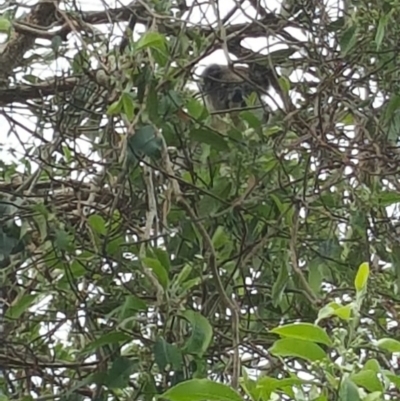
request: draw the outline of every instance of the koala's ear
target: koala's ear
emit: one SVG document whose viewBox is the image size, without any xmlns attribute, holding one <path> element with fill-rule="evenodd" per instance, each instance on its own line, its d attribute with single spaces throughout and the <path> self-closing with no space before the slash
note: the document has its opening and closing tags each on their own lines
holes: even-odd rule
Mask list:
<svg viewBox="0 0 400 401">
<path fill-rule="evenodd" d="M 212 64 L 206 68 L 203 72 L 202 75 L 203 79 L 221 80 L 223 75 L 223 71 L 221 66 L 217 64 Z"/>
<path fill-rule="evenodd" d="M 265 67 L 255 63 L 254 63 L 250 65 L 249 76 L 252 81 L 266 90 L 268 90 L 271 84 L 270 81 L 270 71 Z"/>
</svg>

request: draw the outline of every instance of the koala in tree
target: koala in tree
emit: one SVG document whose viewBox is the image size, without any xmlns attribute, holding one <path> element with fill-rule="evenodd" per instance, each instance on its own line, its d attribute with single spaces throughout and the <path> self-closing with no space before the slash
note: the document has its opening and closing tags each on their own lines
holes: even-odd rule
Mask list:
<svg viewBox="0 0 400 401">
<path fill-rule="evenodd" d="M 258 109 L 263 109 L 264 119 L 268 120 L 268 108 L 261 98 L 261 95 L 265 95 L 270 87 L 270 81 L 268 72 L 259 67 L 230 67 L 225 65 L 213 64 L 207 67 L 203 72 L 201 76 L 200 89 L 205 101 L 206 106 L 210 112 L 230 113 L 233 122 L 236 126 L 240 122 L 238 116 L 239 112 L 247 107 L 246 99 L 254 92 L 258 98 L 255 105 Z M 221 128 L 218 117 L 212 123 L 215 129 Z"/>
</svg>

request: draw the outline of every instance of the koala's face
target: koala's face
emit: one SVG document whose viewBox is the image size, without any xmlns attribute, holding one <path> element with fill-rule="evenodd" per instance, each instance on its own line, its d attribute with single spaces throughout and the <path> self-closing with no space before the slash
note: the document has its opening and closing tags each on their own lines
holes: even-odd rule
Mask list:
<svg viewBox="0 0 400 401">
<path fill-rule="evenodd" d="M 242 108 L 246 106 L 246 97 L 250 95 L 254 90 L 251 84 L 241 77 L 248 77 L 248 69 L 241 67 L 236 67 L 237 74 L 226 66 L 214 64 L 206 68 L 202 75 L 202 83 L 201 88 L 206 98 L 208 104 L 211 109 L 215 111 L 234 109 L 238 108 Z"/>
</svg>

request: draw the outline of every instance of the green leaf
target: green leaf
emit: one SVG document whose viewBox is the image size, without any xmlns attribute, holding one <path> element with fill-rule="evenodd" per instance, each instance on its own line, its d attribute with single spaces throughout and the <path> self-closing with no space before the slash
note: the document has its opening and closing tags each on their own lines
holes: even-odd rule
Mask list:
<svg viewBox="0 0 400 401">
<path fill-rule="evenodd" d="M 339 396 L 338 401 L 360 401 L 361 399 L 359 395 L 358 389 L 356 385 L 348 378 L 346 378 L 342 380 L 339 391 Z"/>
<path fill-rule="evenodd" d="M 124 92 L 122 95 L 122 109 L 126 116 L 129 121 L 133 121 L 134 117 L 134 112 L 135 104 L 131 94 L 129 93 Z"/>
<path fill-rule="evenodd" d="M 142 259 L 142 262 L 154 272 L 157 277 L 159 282 L 165 290 L 168 287 L 169 281 L 168 273 L 164 266 L 162 265 L 158 259 L 146 257 Z"/>
<path fill-rule="evenodd" d="M 152 157 L 153 156 L 160 156 L 161 149 L 162 145 L 162 140 L 156 136 L 156 132 L 153 126 L 147 125 L 141 127 L 137 129 L 133 136 L 128 137 L 128 156 L 134 161 L 141 158 L 144 155 Z"/>
<path fill-rule="evenodd" d="M 169 368 L 174 371 L 178 371 L 182 370 L 183 364 L 183 358 L 180 349 L 176 346 L 167 342 L 163 338 L 159 337 L 156 341 L 153 349 L 155 360 L 161 372 L 165 372 L 166 369 Z"/>
<path fill-rule="evenodd" d="M 400 95 L 394 94 L 393 94 L 388 102 L 384 108 L 384 121 L 387 122 L 391 121 L 396 112 L 400 107 Z"/>
<path fill-rule="evenodd" d="M 4 18 L 0 18 L 0 32 L 7 33 L 8 33 L 11 28 L 12 24 L 11 23 L 8 19 Z"/>
<path fill-rule="evenodd" d="M 99 234 L 105 235 L 107 231 L 105 221 L 103 217 L 99 215 L 92 215 L 88 217 L 88 222 L 93 231 Z"/>
<path fill-rule="evenodd" d="M 385 30 L 387 25 L 388 20 L 388 16 L 386 14 L 379 19 L 378 25 L 375 37 L 375 41 L 377 50 L 379 50 L 381 46 L 385 34 Z"/>
<path fill-rule="evenodd" d="M 247 110 L 240 112 L 240 114 L 239 115 L 242 121 L 246 121 L 248 123 L 249 127 L 255 129 L 259 128 L 262 124 L 262 122 L 255 112 L 248 110 Z"/>
<path fill-rule="evenodd" d="M 363 401 L 382 401 L 384 398 L 381 396 L 383 395 L 381 391 L 373 392 L 369 394 L 364 398 L 363 397 Z"/>
<path fill-rule="evenodd" d="M 218 151 L 225 151 L 229 149 L 228 145 L 224 137 L 218 133 L 210 130 L 204 129 L 198 128 L 200 129 L 194 129 L 190 131 L 190 136 L 193 140 L 210 145 L 214 149 Z"/>
<path fill-rule="evenodd" d="M 192 332 L 191 336 L 186 343 L 184 351 L 189 354 L 194 354 L 200 356 L 202 356 L 207 349 L 211 342 L 213 334 L 213 329 L 209 322 L 204 316 L 197 312 L 189 310 L 182 312 L 182 316 L 189 321 L 192 327 Z"/>
<path fill-rule="evenodd" d="M 383 373 L 385 377 L 386 378 L 392 383 L 399 389 L 400 389 L 400 377 L 387 370 L 384 370 Z"/>
<path fill-rule="evenodd" d="M 74 260 L 69 266 L 65 268 L 65 280 L 69 282 L 71 278 L 72 278 L 76 279 L 84 276 L 87 272 L 87 270 L 82 262 L 78 260 Z"/>
<path fill-rule="evenodd" d="M 287 264 L 283 262 L 279 270 L 277 279 L 275 281 L 272 287 L 272 292 L 271 296 L 274 307 L 275 306 L 279 305 L 281 302 L 287 286 L 289 281 L 289 277 L 288 273 Z"/>
<path fill-rule="evenodd" d="M 164 49 L 166 42 L 165 37 L 159 33 L 157 32 L 152 31 L 142 34 L 142 35 L 137 43 L 136 48 L 136 50 L 142 50 L 146 48 Z"/>
<path fill-rule="evenodd" d="M 68 234 L 65 230 L 60 229 L 56 229 L 55 232 L 55 238 L 54 245 L 60 250 L 65 251 L 74 249 L 72 236 Z"/>
<path fill-rule="evenodd" d="M 320 292 L 321 290 L 321 285 L 324 278 L 325 278 L 322 273 L 322 269 L 318 259 L 314 259 L 309 263 L 308 268 L 308 281 L 312 289 L 316 294 Z"/>
<path fill-rule="evenodd" d="M 121 306 L 120 313 L 119 317 L 120 315 L 121 320 L 123 320 L 136 314 L 137 311 L 146 311 L 147 309 L 147 304 L 139 298 L 133 295 L 127 295 L 124 302 Z"/>
<path fill-rule="evenodd" d="M 279 77 L 278 81 L 281 88 L 285 93 L 288 93 L 291 87 L 290 82 L 287 77 L 283 76 Z"/>
<path fill-rule="evenodd" d="M 364 363 L 363 370 L 370 370 L 376 373 L 380 373 L 381 371 L 381 367 L 379 363 L 376 359 L 369 359 L 365 364 Z"/>
<path fill-rule="evenodd" d="M 189 115 L 196 119 L 200 119 L 202 116 L 206 114 L 205 109 L 203 103 L 198 100 L 194 98 L 191 98 L 187 103 L 186 105 L 187 109 Z"/>
<path fill-rule="evenodd" d="M 141 380 L 142 386 L 141 393 L 144 397 L 144 401 L 153 401 L 157 399 L 156 396 L 158 393 L 155 380 L 153 375 L 146 373 L 142 372 L 141 375 Z"/>
<path fill-rule="evenodd" d="M 138 367 L 136 361 L 132 361 L 126 357 L 117 357 L 113 362 L 111 367 L 107 373 L 105 379 L 105 383 L 104 383 L 107 387 L 115 389 L 118 388 L 122 389 L 128 387 L 129 383 L 130 375 L 136 371 Z"/>
<path fill-rule="evenodd" d="M 229 240 L 223 226 L 218 226 L 215 231 L 212 237 L 212 242 L 214 246 L 215 249 L 217 249 L 225 245 Z"/>
<path fill-rule="evenodd" d="M 378 194 L 379 205 L 386 207 L 400 202 L 400 192 L 390 191 L 384 191 Z"/>
<path fill-rule="evenodd" d="M 345 306 L 342 306 L 334 310 L 334 315 L 335 315 L 342 319 L 342 320 L 349 321 L 352 315 L 353 307 L 351 304 L 349 304 Z"/>
<path fill-rule="evenodd" d="M 342 54 L 345 55 L 354 47 L 357 41 L 357 37 L 358 27 L 354 24 L 348 28 L 344 31 L 340 39 L 340 46 Z"/>
<path fill-rule="evenodd" d="M 223 384 L 206 379 L 193 379 L 180 383 L 163 393 L 160 397 L 173 401 L 205 401 L 203 400 L 212 401 L 243 401 L 240 395 L 233 389 Z"/>
<path fill-rule="evenodd" d="M 330 346 L 332 345 L 331 340 L 325 331 L 325 330 L 316 325 L 309 323 L 294 323 L 272 329 L 270 332 L 280 335 L 280 336 L 293 338 L 300 339 L 313 342 L 320 343 Z"/>
<path fill-rule="evenodd" d="M 86 353 L 94 350 L 98 348 L 102 347 L 106 345 L 117 344 L 121 342 L 125 342 L 133 339 L 132 338 L 131 336 L 125 333 L 115 331 L 105 334 L 94 341 L 88 344 L 82 351 L 82 353 Z"/>
<path fill-rule="evenodd" d="M 114 102 L 108 107 L 107 111 L 107 115 L 109 115 L 111 116 L 119 114 L 122 110 L 122 101 L 120 98 L 119 100 Z"/>
<path fill-rule="evenodd" d="M 334 302 L 332 302 L 320 309 L 316 323 L 317 323 L 321 320 L 335 315 L 344 320 L 347 321 L 351 318 L 352 311 L 353 309 L 352 304 L 350 304 L 343 306 Z"/>
<path fill-rule="evenodd" d="M 387 351 L 391 353 L 398 352 L 400 352 L 400 342 L 396 340 L 389 338 L 382 338 L 376 342 L 376 345 L 381 349 Z"/>
<path fill-rule="evenodd" d="M 283 379 L 277 379 L 270 377 L 260 377 L 256 383 L 256 387 L 254 393 L 256 400 L 263 399 L 269 399 L 272 393 L 279 389 L 284 390 L 282 389 L 290 388 L 290 389 L 294 386 L 298 386 L 304 383 L 301 379 L 294 377 Z"/>
<path fill-rule="evenodd" d="M 322 348 L 318 345 L 312 342 L 307 341 L 298 339 L 289 338 L 286 338 L 275 341 L 274 344 L 268 350 L 274 355 L 281 356 L 285 357 L 286 356 L 298 357 L 310 361 L 314 361 L 321 360 L 326 358 L 326 354 Z"/>
<path fill-rule="evenodd" d="M 16 319 L 20 318 L 23 313 L 30 307 L 38 296 L 40 294 L 25 294 L 20 297 L 19 296 L 8 309 L 6 313 L 6 317 L 10 319 Z"/>
<path fill-rule="evenodd" d="M 354 282 L 356 291 L 358 292 L 362 291 L 365 287 L 367 283 L 369 275 L 369 271 L 370 271 L 368 263 L 363 263 L 359 266 L 358 271 Z"/>
<path fill-rule="evenodd" d="M 3 232 L 2 228 L 0 226 L 0 261 L 7 259 L 17 247 L 17 246 L 20 242 L 18 238 L 12 237 Z"/>
<path fill-rule="evenodd" d="M 170 262 L 169 255 L 164 249 L 158 248 L 152 248 L 153 253 L 168 273 L 169 271 L 170 273 Z"/>
<path fill-rule="evenodd" d="M 377 391 L 382 391 L 383 389 L 382 383 L 380 381 L 377 376 L 377 373 L 371 370 L 362 370 L 359 372 L 351 375 L 350 378 L 355 384 L 364 388 L 368 391 L 370 392 Z"/>
</svg>

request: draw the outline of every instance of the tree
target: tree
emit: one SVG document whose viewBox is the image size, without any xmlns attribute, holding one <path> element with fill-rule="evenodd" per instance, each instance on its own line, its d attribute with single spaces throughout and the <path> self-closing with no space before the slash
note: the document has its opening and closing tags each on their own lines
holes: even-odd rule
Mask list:
<svg viewBox="0 0 400 401">
<path fill-rule="evenodd" d="M 371 400 L 398 399 L 400 391 L 396 353 L 400 352 L 397 323 L 400 248 L 398 242 L 398 141 L 399 119 L 397 23 L 400 7 L 394 2 L 285 2 L 272 11 L 261 1 L 136 1 L 115 7 L 105 3 L 95 10 L 85 3 L 66 0 L 38 0 L 30 5 L 9 1 L 3 5 L 0 27 L 4 39 L 0 49 L 0 103 L 2 119 L 1 204 L 0 246 L 2 315 L 0 400 L 151 400 L 158 396 L 170 400 Z M 222 57 L 263 68 L 274 83 L 268 101 L 274 111 L 266 125 L 249 109 L 239 113 L 246 130 L 232 126 L 223 133 L 210 127 L 210 116 L 197 92 L 198 65 L 217 49 Z"/>
</svg>

